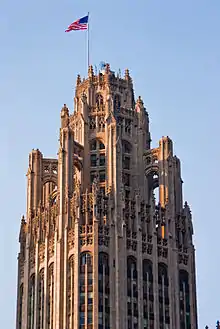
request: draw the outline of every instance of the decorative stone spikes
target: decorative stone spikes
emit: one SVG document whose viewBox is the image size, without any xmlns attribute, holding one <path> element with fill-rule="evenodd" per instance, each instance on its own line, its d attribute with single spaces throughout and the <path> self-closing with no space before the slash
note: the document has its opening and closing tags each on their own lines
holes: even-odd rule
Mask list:
<svg viewBox="0 0 220 329">
<path fill-rule="evenodd" d="M 139 96 L 136 102 L 135 108 L 136 112 L 140 112 L 143 107 L 143 102 L 141 98 L 141 96 Z"/>
<path fill-rule="evenodd" d="M 130 76 L 129 71 L 128 69 L 125 69 L 125 77 L 124 75 L 125 79 L 126 80 L 130 80 Z"/>
<path fill-rule="evenodd" d="M 94 76 L 93 67 L 94 66 L 90 65 L 88 70 L 88 74 L 89 78 L 93 78 Z"/>
<path fill-rule="evenodd" d="M 108 74 L 110 73 L 110 64 L 108 63 L 106 63 L 105 69 L 105 73 Z"/>
<path fill-rule="evenodd" d="M 26 222 L 24 216 L 24 214 L 21 219 L 20 233 L 19 236 L 19 242 L 22 242 L 25 236 L 26 230 Z"/>
<path fill-rule="evenodd" d="M 81 99 L 84 104 L 86 104 L 87 101 L 87 97 L 84 91 L 81 95 Z"/>
<path fill-rule="evenodd" d="M 22 225 L 26 223 L 25 220 L 24 214 L 21 219 L 21 225 Z"/>
<path fill-rule="evenodd" d="M 61 110 L 61 128 L 67 127 L 69 122 L 69 110 L 66 105 L 65 103 Z"/>
<path fill-rule="evenodd" d="M 63 107 L 62 106 L 61 114 L 62 112 L 66 114 L 67 112 L 69 115 L 69 110 L 67 106 L 66 105 L 65 103 Z"/>
<path fill-rule="evenodd" d="M 191 211 L 189 206 L 187 202 L 188 201 L 185 201 L 184 206 L 184 214 L 189 216 L 190 218 L 191 216 Z"/>
<path fill-rule="evenodd" d="M 138 96 L 137 103 L 138 104 L 142 106 L 144 105 L 142 104 L 144 104 L 142 99 L 141 96 Z"/>
<path fill-rule="evenodd" d="M 76 84 L 78 87 L 81 83 L 81 76 L 79 75 L 77 75 L 77 79 Z"/>
</svg>

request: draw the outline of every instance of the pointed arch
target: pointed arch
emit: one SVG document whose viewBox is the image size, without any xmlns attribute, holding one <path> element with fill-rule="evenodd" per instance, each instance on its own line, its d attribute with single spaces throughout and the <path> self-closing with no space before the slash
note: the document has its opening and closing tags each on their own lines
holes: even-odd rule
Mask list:
<svg viewBox="0 0 220 329">
<path fill-rule="evenodd" d="M 132 329 L 133 328 L 138 325 L 138 302 L 137 304 L 138 296 L 138 283 L 137 260 L 135 257 L 131 256 L 130 255 L 127 259 L 127 296 L 128 300 L 127 304 L 128 320 L 128 328 Z"/>
<path fill-rule="evenodd" d="M 80 324 L 79 329 L 84 328 L 85 324 L 85 320 L 87 317 L 87 324 L 88 326 L 92 325 L 93 321 L 93 267 L 93 258 L 92 254 L 88 251 L 81 253 L 80 258 L 80 299 L 79 310 L 80 314 L 79 319 Z M 87 303 L 87 309 L 85 306 Z M 87 278 L 87 283 L 86 281 Z"/>
<path fill-rule="evenodd" d="M 179 291 L 180 315 L 180 328 L 183 329 L 191 329 L 191 323 L 190 304 L 190 296 L 189 279 L 189 275 L 187 271 L 181 269 L 179 272 Z"/>
<path fill-rule="evenodd" d="M 150 260 L 144 259 L 143 262 L 143 307 L 144 325 L 144 329 L 154 329 L 154 299 L 153 278 L 153 268 L 152 263 Z"/>
<path fill-rule="evenodd" d="M 110 272 L 109 263 L 109 256 L 107 253 L 101 252 L 99 254 L 99 261 L 98 270 L 99 274 L 98 279 L 99 303 L 99 325 L 104 327 L 102 328 L 108 328 L 110 329 L 110 287 L 109 276 Z"/>
<path fill-rule="evenodd" d="M 103 96 L 99 93 L 97 94 L 96 95 L 96 106 L 98 110 L 103 110 L 104 105 L 104 101 Z"/>
<path fill-rule="evenodd" d="M 69 329 L 73 329 L 74 327 L 74 255 L 71 255 L 68 260 L 67 269 L 67 328 Z"/>
<path fill-rule="evenodd" d="M 24 293 L 24 287 L 23 283 L 22 283 L 19 288 L 19 296 L 18 301 L 19 299 L 19 304 L 18 308 L 19 306 L 18 321 L 18 328 L 21 329 L 23 328 L 23 315 Z"/>
<path fill-rule="evenodd" d="M 48 318 L 47 316 L 48 322 L 48 329 L 53 329 L 53 317 L 54 299 L 54 263 L 51 263 L 48 270 L 48 306 L 47 310 L 48 312 Z"/>
<path fill-rule="evenodd" d="M 165 326 L 170 324 L 169 297 L 169 286 L 168 267 L 163 263 L 159 263 L 158 266 L 158 275 L 159 303 L 159 312 L 160 322 L 160 326 Z"/>
<path fill-rule="evenodd" d="M 34 312 L 35 306 L 35 274 L 33 274 L 30 278 L 29 290 L 28 299 L 29 300 L 28 305 L 28 329 L 34 329 L 35 311 Z"/>
<path fill-rule="evenodd" d="M 38 286 L 38 303 L 39 307 L 38 316 L 38 327 L 39 329 L 43 329 L 44 327 L 44 298 L 45 294 L 44 283 L 44 268 L 40 271 L 39 275 Z"/>
</svg>

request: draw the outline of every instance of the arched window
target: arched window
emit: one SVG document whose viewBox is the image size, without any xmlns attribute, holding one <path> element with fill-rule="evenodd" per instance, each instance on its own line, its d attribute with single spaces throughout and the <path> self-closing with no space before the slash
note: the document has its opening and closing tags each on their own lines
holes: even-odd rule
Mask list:
<svg viewBox="0 0 220 329">
<path fill-rule="evenodd" d="M 143 305 L 144 325 L 144 329 L 154 329 L 154 300 L 153 281 L 153 276 L 152 265 L 151 261 L 147 260 L 144 260 L 143 263 Z"/>
<path fill-rule="evenodd" d="M 68 259 L 67 272 L 67 329 L 73 329 L 74 327 L 74 256 L 72 256 Z"/>
<path fill-rule="evenodd" d="M 189 277 L 188 272 L 187 272 L 184 270 L 180 270 L 179 273 L 179 283 L 180 311 L 180 328 L 183 329 L 191 329 L 190 309 L 190 300 L 189 281 Z"/>
<path fill-rule="evenodd" d="M 98 285 L 99 293 L 99 329 L 110 329 L 110 297 L 109 276 L 109 258 L 108 254 L 104 253 L 100 252 L 102 253 L 99 253 L 99 265 L 98 269 L 99 273 L 99 281 Z"/>
<path fill-rule="evenodd" d="M 127 260 L 127 296 L 128 300 L 127 304 L 128 320 L 128 329 L 137 329 L 138 327 L 138 305 L 137 301 L 138 299 L 138 295 L 137 276 L 138 276 L 136 258 L 132 257 L 128 257 Z"/>
<path fill-rule="evenodd" d="M 114 112 L 115 114 L 120 111 L 121 103 L 121 97 L 119 95 L 115 95 L 114 100 Z"/>
<path fill-rule="evenodd" d="M 167 267 L 165 264 L 159 262 L 158 267 L 158 279 L 159 299 L 159 313 L 160 325 L 160 329 L 169 328 L 170 323 L 169 306 L 169 283 Z"/>
<path fill-rule="evenodd" d="M 19 329 L 22 329 L 23 327 L 22 319 L 23 315 L 23 310 L 24 294 L 24 289 L 23 284 L 21 284 L 19 290 L 19 316 L 18 323 Z"/>
<path fill-rule="evenodd" d="M 55 183 L 51 181 L 47 181 L 43 186 L 43 191 L 42 202 L 44 207 L 45 207 L 47 203 L 52 201 L 52 197 L 51 197 L 53 192 L 55 191 L 56 187 L 57 187 Z"/>
<path fill-rule="evenodd" d="M 103 100 L 103 96 L 101 94 L 97 94 L 96 97 L 96 106 L 98 110 L 102 110 L 103 108 L 103 104 L 104 104 Z"/>
<path fill-rule="evenodd" d="M 152 171 L 147 174 L 148 186 L 148 202 L 151 206 L 153 203 L 154 207 L 156 204 L 157 206 L 160 201 L 159 181 L 159 176 L 157 171 Z"/>
<path fill-rule="evenodd" d="M 54 264 L 52 263 L 49 268 L 48 273 L 48 329 L 53 329 L 53 315 L 54 297 Z"/>
<path fill-rule="evenodd" d="M 126 153 L 126 154 L 130 154 L 132 149 L 132 147 L 130 143 L 128 141 L 124 140 L 122 142 L 122 146 L 123 154 Z"/>
<path fill-rule="evenodd" d="M 34 311 L 35 305 L 35 275 L 33 274 L 30 279 L 29 292 L 29 297 L 28 295 L 29 300 L 28 305 L 28 329 L 33 329 L 34 327 L 34 321 L 35 309 Z"/>
<path fill-rule="evenodd" d="M 87 317 L 87 324 L 88 326 L 92 325 L 93 321 L 93 259 L 91 253 L 87 252 L 85 252 L 80 255 L 80 311 L 79 309 L 80 315 L 80 329 L 85 327 L 85 320 Z M 87 310 L 85 307 L 86 303 L 87 305 Z M 86 282 L 86 277 L 87 279 L 87 285 Z"/>
<path fill-rule="evenodd" d="M 105 166 L 106 164 L 105 148 L 105 144 L 100 140 L 99 139 L 95 139 L 90 142 L 90 165 L 91 169 L 90 174 L 90 189 L 92 189 L 92 185 L 94 181 L 95 177 L 100 184 L 99 188 L 105 188 L 106 174 Z"/>
<path fill-rule="evenodd" d="M 38 303 L 39 307 L 38 318 L 38 329 L 43 329 L 44 327 L 44 269 L 42 269 L 39 274 L 38 294 Z"/>
</svg>

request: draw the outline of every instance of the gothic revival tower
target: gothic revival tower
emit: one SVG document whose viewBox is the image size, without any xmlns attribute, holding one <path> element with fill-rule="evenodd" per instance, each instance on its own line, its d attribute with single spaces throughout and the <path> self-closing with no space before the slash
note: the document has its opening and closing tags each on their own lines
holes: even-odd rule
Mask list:
<svg viewBox="0 0 220 329">
<path fill-rule="evenodd" d="M 65 104 L 61 111 L 60 146 L 57 159 L 44 158 L 40 150 L 33 150 L 29 157 L 29 166 L 27 174 L 27 215 L 21 221 L 18 267 L 17 318 L 16 329 L 197 329 L 196 283 L 195 276 L 195 253 L 192 239 L 193 228 L 190 210 L 187 203 L 183 203 L 180 161 L 173 153 L 173 145 L 170 137 L 162 137 L 157 148 L 151 149 L 148 114 L 140 97 L 135 102 L 132 80 L 127 69 L 124 78 L 115 75 L 107 63 L 104 70 L 94 75 L 93 68 L 89 67 L 88 78 L 83 80 L 78 75 L 74 102 L 75 112 L 71 115 Z M 159 188 L 159 203 L 156 202 L 154 191 Z"/>
</svg>

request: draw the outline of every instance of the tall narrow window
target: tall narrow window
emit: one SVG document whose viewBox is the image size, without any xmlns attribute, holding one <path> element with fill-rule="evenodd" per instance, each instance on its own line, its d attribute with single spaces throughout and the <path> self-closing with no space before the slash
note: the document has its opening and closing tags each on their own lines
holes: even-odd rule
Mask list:
<svg viewBox="0 0 220 329">
<path fill-rule="evenodd" d="M 49 268 L 48 275 L 48 329 L 53 329 L 53 315 L 54 297 L 54 264 L 51 264 Z"/>
<path fill-rule="evenodd" d="M 38 294 L 39 298 L 38 303 L 39 307 L 38 320 L 38 329 L 43 329 L 44 315 L 44 269 L 42 269 L 39 274 L 39 282 L 38 289 L 39 287 Z"/>
<path fill-rule="evenodd" d="M 183 329 L 191 329 L 190 310 L 190 302 L 189 283 L 189 276 L 187 272 L 183 270 L 180 270 L 179 274 L 179 278 L 180 302 L 180 328 Z"/>
<path fill-rule="evenodd" d="M 86 325 L 86 324 L 91 327 L 93 322 L 93 264 L 92 255 L 88 252 L 84 252 L 86 253 L 81 254 L 80 259 L 80 303 L 79 307 L 80 319 L 79 327 L 80 329 L 84 329 Z M 87 280 L 87 285 L 86 283 Z M 87 309 L 86 307 L 87 304 Z"/>
<path fill-rule="evenodd" d="M 98 110 L 98 111 L 103 110 L 103 104 L 104 104 L 102 95 L 101 94 L 97 94 L 96 97 L 96 106 Z"/>
<path fill-rule="evenodd" d="M 158 278 L 159 298 L 159 317 L 160 329 L 169 329 L 170 327 L 169 303 L 169 282 L 168 277 L 167 266 L 164 264 L 160 263 L 158 266 Z"/>
<path fill-rule="evenodd" d="M 67 272 L 67 315 L 68 319 L 67 324 L 68 325 L 67 329 L 73 329 L 74 327 L 74 258 L 75 257 L 71 256 L 68 261 Z"/>
<path fill-rule="evenodd" d="M 34 327 L 34 319 L 35 311 L 34 313 L 35 303 L 35 275 L 32 275 L 30 279 L 29 292 L 28 300 L 29 298 L 28 307 L 28 329 L 33 329 Z"/>
<path fill-rule="evenodd" d="M 144 325 L 144 329 L 154 329 L 154 307 L 153 305 L 154 301 L 153 282 L 152 263 L 148 260 L 144 260 L 143 263 L 143 305 Z"/>
<path fill-rule="evenodd" d="M 116 115 L 118 111 L 119 113 L 121 105 L 121 100 L 119 95 L 115 95 L 114 100 L 114 112 Z"/>
<path fill-rule="evenodd" d="M 104 253 L 99 253 L 99 265 L 98 269 L 99 275 L 98 287 L 99 291 L 99 329 L 110 329 L 110 297 L 109 276 L 109 259 L 108 254 Z"/>
<path fill-rule="evenodd" d="M 137 276 L 137 268 L 136 259 L 133 257 L 128 257 L 127 262 L 127 295 L 128 303 L 127 301 L 128 319 L 128 329 L 136 329 L 138 326 L 138 297 Z"/>
<path fill-rule="evenodd" d="M 23 305 L 24 295 L 24 291 L 23 284 L 21 284 L 19 291 L 19 321 L 18 319 L 19 325 L 19 329 L 22 329 L 22 325 L 23 309 Z"/>
</svg>

